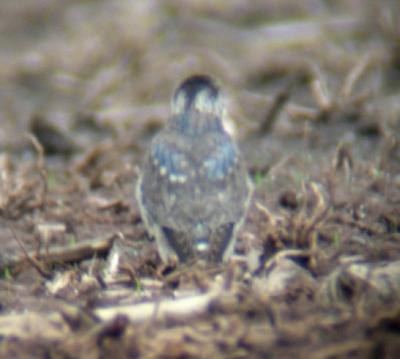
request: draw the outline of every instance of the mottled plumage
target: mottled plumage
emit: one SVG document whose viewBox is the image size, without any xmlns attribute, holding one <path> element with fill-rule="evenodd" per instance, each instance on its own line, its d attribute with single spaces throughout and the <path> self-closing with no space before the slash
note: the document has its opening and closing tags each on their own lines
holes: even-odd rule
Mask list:
<svg viewBox="0 0 400 359">
<path fill-rule="evenodd" d="M 243 159 L 234 141 L 223 128 L 222 119 L 224 112 L 219 89 L 208 76 L 193 76 L 182 83 L 172 98 L 172 115 L 166 126 L 152 141 L 137 186 L 136 194 L 144 224 L 151 235 L 155 237 L 161 258 L 166 262 L 171 259 L 182 261 L 196 257 L 201 257 L 211 261 L 226 260 L 232 254 L 238 231 L 244 219 L 251 191 L 251 186 Z"/>
</svg>

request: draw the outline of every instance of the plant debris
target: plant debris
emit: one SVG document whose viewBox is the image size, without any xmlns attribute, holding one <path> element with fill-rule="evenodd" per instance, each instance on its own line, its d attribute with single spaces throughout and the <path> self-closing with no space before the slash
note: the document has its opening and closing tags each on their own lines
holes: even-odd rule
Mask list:
<svg viewBox="0 0 400 359">
<path fill-rule="evenodd" d="M 287 358 L 397 358 L 400 351 L 400 39 L 400 2 L 392 0 L 302 1 L 158 1 L 44 1 L 1 2 L 0 43 L 0 247 L 0 358 L 248 358 L 282 357 Z M 182 265 L 162 264 L 154 242 L 145 231 L 133 193 L 148 142 L 168 119 L 170 93 L 184 78 L 195 73 L 206 73 L 220 80 L 225 88 L 230 131 L 235 135 L 244 154 L 255 189 L 246 222 L 240 234 L 236 250 L 229 263 L 208 264 L 198 260 Z"/>
</svg>

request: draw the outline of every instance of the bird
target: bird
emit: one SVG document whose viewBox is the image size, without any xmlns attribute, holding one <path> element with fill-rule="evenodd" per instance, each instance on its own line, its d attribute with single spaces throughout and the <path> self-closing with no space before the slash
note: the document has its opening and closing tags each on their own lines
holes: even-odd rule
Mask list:
<svg viewBox="0 0 400 359">
<path fill-rule="evenodd" d="M 208 75 L 199 74 L 190 76 L 179 85 L 172 96 L 170 116 L 165 126 L 153 137 L 145 158 L 136 186 L 136 198 L 142 220 L 149 235 L 154 237 L 161 260 L 165 263 L 176 262 L 181 263 L 198 258 L 210 262 L 226 262 L 232 256 L 239 231 L 245 219 L 252 191 L 252 185 L 244 159 L 235 141 L 224 127 L 224 117 L 227 113 L 222 92 L 216 81 Z"/>
</svg>

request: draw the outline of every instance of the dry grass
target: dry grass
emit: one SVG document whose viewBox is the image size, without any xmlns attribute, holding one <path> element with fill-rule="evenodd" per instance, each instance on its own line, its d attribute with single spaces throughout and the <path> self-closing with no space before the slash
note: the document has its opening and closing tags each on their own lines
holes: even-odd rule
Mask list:
<svg viewBox="0 0 400 359">
<path fill-rule="evenodd" d="M 22 1 L 0 4 L 0 84 L 0 246 L 0 301 L 3 309 L 0 318 L 0 357 L 122 357 L 167 358 L 230 357 L 295 357 L 318 358 L 347 357 L 395 357 L 399 351 L 400 161 L 400 79 L 399 4 L 395 0 L 305 1 L 182 1 Z M 134 186 L 147 143 L 169 116 L 169 95 L 182 78 L 199 71 L 218 77 L 227 92 L 227 105 L 257 190 L 232 263 L 211 266 L 196 262 L 177 267 L 161 265 L 154 245 L 145 234 L 134 198 Z"/>
</svg>

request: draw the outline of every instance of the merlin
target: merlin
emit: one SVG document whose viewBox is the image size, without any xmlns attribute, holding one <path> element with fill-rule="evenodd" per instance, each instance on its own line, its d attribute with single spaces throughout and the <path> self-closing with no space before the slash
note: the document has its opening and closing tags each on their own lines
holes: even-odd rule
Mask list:
<svg viewBox="0 0 400 359">
<path fill-rule="evenodd" d="M 252 185 L 242 156 L 234 140 L 224 128 L 223 119 L 226 114 L 221 92 L 214 80 L 207 75 L 196 75 L 188 78 L 176 89 L 171 102 L 171 115 L 166 125 L 152 140 L 136 188 L 136 196 L 143 222 L 149 234 L 155 238 L 159 254 L 163 262 L 176 261 L 183 262 L 193 258 L 200 258 L 213 262 L 226 261 L 233 254 L 238 232 L 244 221 L 251 194 Z"/>
</svg>

